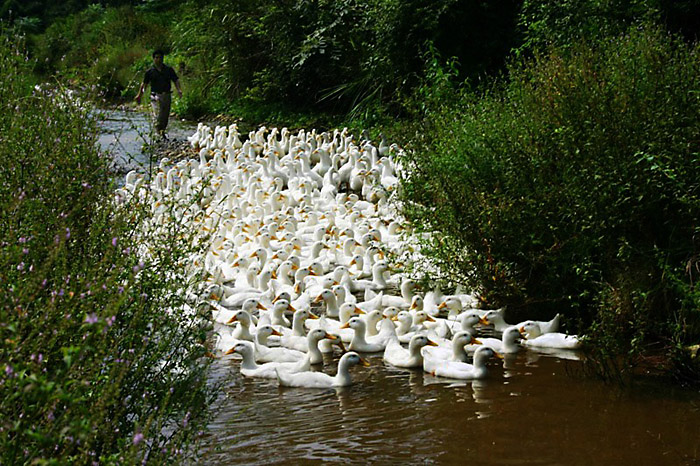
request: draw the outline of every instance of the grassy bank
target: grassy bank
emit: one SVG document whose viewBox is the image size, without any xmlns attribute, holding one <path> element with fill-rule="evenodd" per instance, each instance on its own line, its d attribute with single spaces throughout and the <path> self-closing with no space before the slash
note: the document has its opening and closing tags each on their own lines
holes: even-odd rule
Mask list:
<svg viewBox="0 0 700 466">
<path fill-rule="evenodd" d="M 197 280 L 196 274 L 183 267 L 183 259 L 195 252 L 184 229 L 151 224 L 148 198 L 118 208 L 114 202 L 107 157 L 97 152 L 95 123 L 86 110 L 60 90 L 48 95 L 32 86 L 31 65 L 20 45 L 3 37 L 0 49 L 0 71 L 4 77 L 0 95 L 3 111 L 0 117 L 0 231 L 0 462 L 6 464 L 135 464 L 142 461 L 158 465 L 196 455 L 196 437 L 206 422 L 211 393 L 206 384 L 207 358 L 203 358 L 206 327 L 185 316 L 188 304 L 178 289 Z"/>
</svg>

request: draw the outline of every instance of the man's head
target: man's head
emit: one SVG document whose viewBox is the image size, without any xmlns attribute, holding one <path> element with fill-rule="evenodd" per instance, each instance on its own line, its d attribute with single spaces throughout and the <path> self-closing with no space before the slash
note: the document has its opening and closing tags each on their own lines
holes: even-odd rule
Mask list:
<svg viewBox="0 0 700 466">
<path fill-rule="evenodd" d="M 163 63 L 164 52 L 159 49 L 157 49 L 153 51 L 152 56 L 154 63 L 158 65 Z"/>
</svg>

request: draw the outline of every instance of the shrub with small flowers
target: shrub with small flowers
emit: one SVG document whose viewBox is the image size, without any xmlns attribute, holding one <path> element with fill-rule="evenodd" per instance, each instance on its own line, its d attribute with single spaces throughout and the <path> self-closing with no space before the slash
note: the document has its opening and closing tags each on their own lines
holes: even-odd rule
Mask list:
<svg viewBox="0 0 700 466">
<path fill-rule="evenodd" d="M 66 99 L 61 107 L 35 91 L 28 76 L 30 63 L 17 43 L 0 33 L 0 72 L 4 76 L 0 94 L 0 219 L 0 459 L 0 464 L 167 464 L 196 453 L 196 439 L 207 419 L 213 388 L 207 386 L 208 359 L 204 357 L 207 323 L 198 319 L 183 290 L 200 279 L 195 272 L 183 266 L 201 242 L 192 241 L 183 225 L 158 226 L 149 222 L 149 201 L 136 198 L 119 207 L 114 202 L 108 158 L 96 149 L 96 126 L 89 113 Z"/>
</svg>

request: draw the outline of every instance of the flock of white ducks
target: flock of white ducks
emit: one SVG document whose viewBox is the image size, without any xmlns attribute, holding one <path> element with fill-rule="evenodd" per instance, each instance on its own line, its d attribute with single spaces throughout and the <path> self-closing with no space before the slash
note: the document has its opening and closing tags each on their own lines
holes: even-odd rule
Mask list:
<svg viewBox="0 0 700 466">
<path fill-rule="evenodd" d="M 191 258 L 193 272 L 205 272 L 204 294 L 212 308 L 216 350 L 223 355 L 236 354 L 241 357 L 240 371 L 243 376 L 276 378 L 281 385 L 323 388 L 350 385 L 350 366 L 368 364 L 361 353 L 381 353 L 387 365 L 422 369 L 437 376 L 470 380 L 487 376 L 487 360 L 520 350 L 522 344 L 534 348 L 579 348 L 578 337 L 558 334 L 559 316 L 548 322 L 527 321 L 513 326 L 505 322 L 502 310 L 475 310 L 477 300 L 470 294 L 443 295 L 438 289 L 420 295 L 413 279 L 392 270 L 391 258 L 402 256 L 412 241 L 393 199 L 400 180 L 400 147 L 388 144 L 383 136 L 376 146 L 368 139 L 359 142 L 346 130 L 320 133 L 261 127 L 243 141 L 236 125 L 211 127 L 201 124 L 188 140 L 200 157 L 175 163 L 163 158 L 156 174 L 149 180 L 133 171 L 127 174 L 124 187 L 116 191 L 118 203 L 135 196 L 151 200 L 152 226 L 175 221 L 196 227 L 200 242 L 210 244 L 205 254 Z M 335 376 L 322 373 L 323 353 L 342 353 Z M 476 332 L 482 328 L 495 329 L 503 338 L 480 338 Z"/>
</svg>

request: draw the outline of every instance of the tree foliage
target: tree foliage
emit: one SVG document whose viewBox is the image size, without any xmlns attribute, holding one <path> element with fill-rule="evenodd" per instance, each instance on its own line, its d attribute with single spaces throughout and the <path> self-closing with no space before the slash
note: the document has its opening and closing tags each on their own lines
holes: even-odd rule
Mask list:
<svg viewBox="0 0 700 466">
<path fill-rule="evenodd" d="M 700 83 L 699 48 L 686 45 L 658 29 L 647 27 L 594 42 L 581 41 L 565 49 L 552 49 L 511 66 L 507 80 L 477 95 L 451 87 L 451 74 L 435 70 L 420 96 L 427 103 L 422 134 L 430 134 L 408 153 L 404 197 L 411 220 L 429 233 L 426 251 L 437 258 L 449 278 L 478 288 L 489 306 L 508 305 L 513 322 L 530 315 L 551 316 L 558 311 L 593 327 L 599 337 L 614 335 L 609 341 L 626 342 L 622 349 L 634 353 L 641 345 L 662 340 L 668 349 L 700 339 L 700 318 L 693 293 L 700 205 L 700 101 L 697 90 Z M 444 107 L 446 96 L 458 104 Z"/>
</svg>

